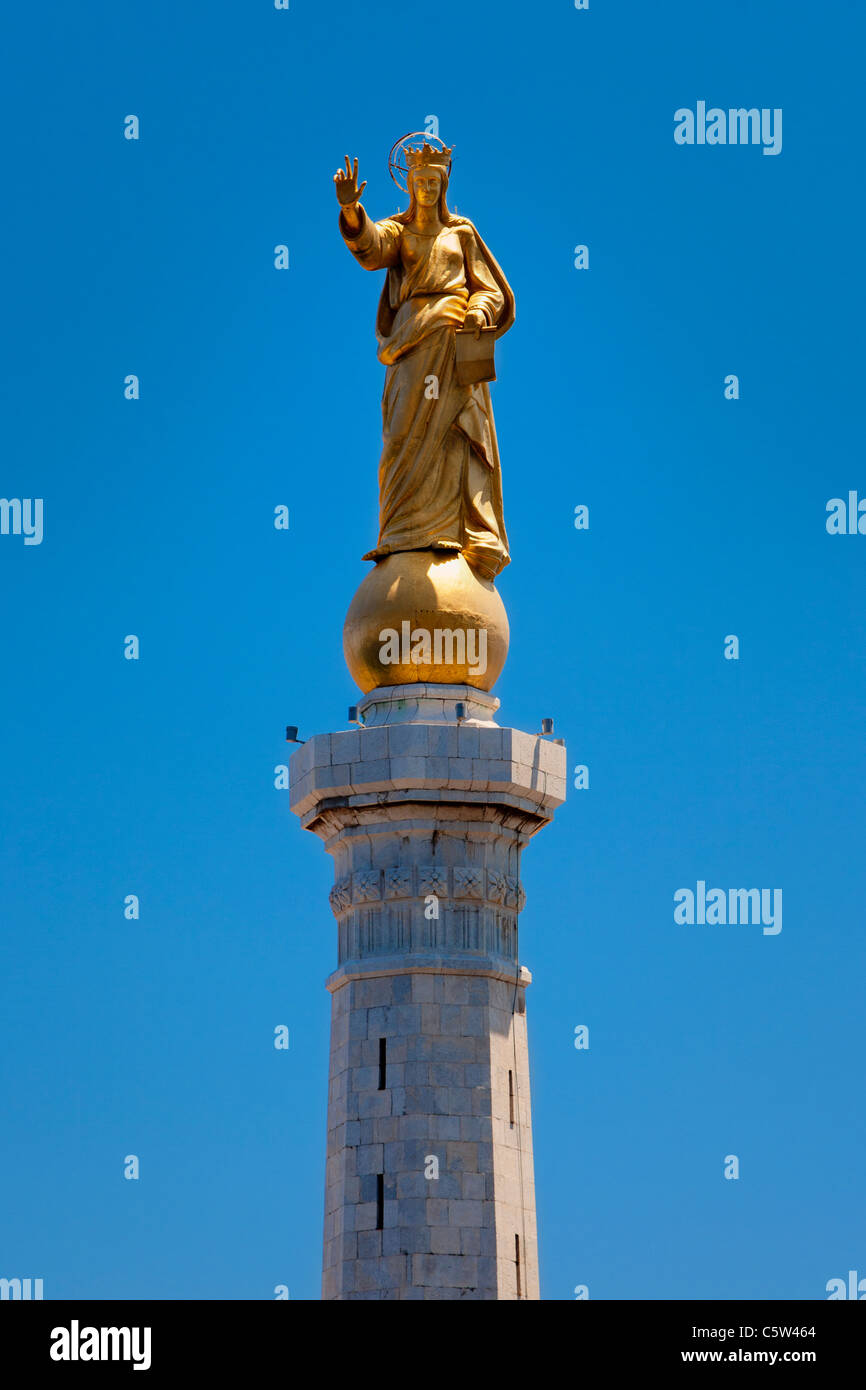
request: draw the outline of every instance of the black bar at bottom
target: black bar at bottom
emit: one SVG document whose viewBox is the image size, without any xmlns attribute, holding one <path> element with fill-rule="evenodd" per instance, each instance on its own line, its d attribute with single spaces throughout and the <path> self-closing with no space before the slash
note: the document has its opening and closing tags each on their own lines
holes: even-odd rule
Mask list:
<svg viewBox="0 0 866 1390">
<path fill-rule="evenodd" d="M 301 1349 L 329 1349 L 319 1338 L 331 1336 L 352 1315 L 343 1308 L 306 1301 L 0 1301 L 0 1341 L 4 1371 L 15 1363 L 16 1385 L 28 1374 L 99 1376 L 100 1368 L 110 1367 L 114 1377 L 139 1370 L 155 1379 L 190 1371 L 202 1387 L 209 1372 L 225 1381 L 226 1374 L 251 1368 L 283 1374 Z M 811 1367 L 825 1384 L 827 1374 L 863 1366 L 864 1312 L 834 1301 L 673 1302 L 543 1301 L 532 1304 L 520 1300 L 520 1317 L 533 1320 L 533 1330 L 550 1341 L 562 1337 L 564 1354 L 578 1346 L 580 1362 L 615 1371 L 667 1372 L 672 1367 L 799 1364 Z M 427 1374 L 440 1353 L 453 1365 L 454 1353 L 449 1338 L 442 1339 L 443 1302 L 437 1300 L 434 1340 L 425 1342 L 423 1361 L 416 1363 L 418 1333 L 427 1324 L 423 1313 L 388 1314 L 389 1349 L 404 1329 L 414 1343 L 407 1346 L 406 1377 L 411 1378 L 413 1366 Z M 365 1302 L 365 1337 L 371 1332 L 369 1301 L 378 1301 L 373 1289 Z"/>
</svg>

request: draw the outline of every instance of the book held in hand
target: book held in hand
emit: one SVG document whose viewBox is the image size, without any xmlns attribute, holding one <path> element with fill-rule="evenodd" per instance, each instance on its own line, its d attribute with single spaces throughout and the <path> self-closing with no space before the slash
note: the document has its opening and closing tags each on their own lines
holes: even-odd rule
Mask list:
<svg viewBox="0 0 866 1390">
<path fill-rule="evenodd" d="M 460 385 L 472 385 L 495 379 L 494 345 L 497 333 L 496 327 L 483 327 L 478 335 L 474 329 L 456 329 L 456 372 L 457 380 Z"/>
</svg>

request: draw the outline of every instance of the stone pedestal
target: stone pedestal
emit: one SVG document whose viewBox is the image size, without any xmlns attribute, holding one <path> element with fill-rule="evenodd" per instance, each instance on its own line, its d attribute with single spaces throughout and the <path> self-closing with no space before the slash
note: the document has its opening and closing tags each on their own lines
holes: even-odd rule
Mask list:
<svg viewBox="0 0 866 1390">
<path fill-rule="evenodd" d="M 524 896 L 520 880 L 520 851 L 565 799 L 566 754 L 562 745 L 495 724 L 496 698 L 471 687 L 418 684 L 375 689 L 358 703 L 366 727 L 310 738 L 291 759 L 291 807 L 335 859 L 335 882 L 329 898 L 338 924 L 339 964 L 328 982 L 332 1003 L 323 1293 L 325 1299 L 538 1299 L 538 1279 L 525 995 L 531 977 L 518 957 L 518 918 Z M 465 718 L 457 723 L 457 702 L 464 704 Z"/>
</svg>

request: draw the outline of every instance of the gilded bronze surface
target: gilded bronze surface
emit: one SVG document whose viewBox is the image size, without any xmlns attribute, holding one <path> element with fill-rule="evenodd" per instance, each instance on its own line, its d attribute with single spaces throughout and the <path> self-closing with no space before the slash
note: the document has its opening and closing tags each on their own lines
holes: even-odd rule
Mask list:
<svg viewBox="0 0 866 1390">
<path fill-rule="evenodd" d="M 440 555 L 430 551 L 413 551 L 387 556 L 366 576 L 352 602 L 344 626 L 344 654 L 353 679 L 365 693 L 377 687 L 422 682 L 469 685 L 489 691 L 504 667 L 510 633 L 504 605 L 492 582 L 478 575 L 460 554 Z"/>
<path fill-rule="evenodd" d="M 379 465 L 380 528 L 376 546 L 363 557 L 378 564 L 363 583 L 346 620 L 344 647 L 351 672 L 362 688 L 414 680 L 467 683 L 489 689 L 504 664 L 508 633 L 504 610 L 491 582 L 510 560 L 503 511 L 500 461 L 488 381 L 493 377 L 493 340 L 508 330 L 514 320 L 514 298 L 504 274 L 471 222 L 450 212 L 446 203 L 451 151 L 426 144 L 406 150 L 409 206 L 405 212 L 373 223 L 359 201 L 367 183 L 358 183 L 358 160 L 335 173 L 340 230 L 350 252 L 365 269 L 386 271 L 376 322 L 378 356 L 387 369 L 382 403 L 383 447 Z M 475 630 L 482 617 L 493 624 L 487 636 L 488 663 L 484 675 L 466 674 L 471 662 L 442 662 L 440 652 L 428 664 L 420 637 L 412 670 L 371 655 L 374 633 L 392 628 L 396 594 L 431 628 Z M 436 556 L 460 558 L 461 564 L 433 564 Z"/>
</svg>

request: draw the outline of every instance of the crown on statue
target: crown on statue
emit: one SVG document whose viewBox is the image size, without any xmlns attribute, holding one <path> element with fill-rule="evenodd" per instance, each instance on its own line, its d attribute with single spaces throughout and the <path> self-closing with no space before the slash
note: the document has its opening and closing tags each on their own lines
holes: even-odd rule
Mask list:
<svg viewBox="0 0 866 1390">
<path fill-rule="evenodd" d="M 454 147 L 445 147 L 438 149 L 431 145 L 425 143 L 418 147 L 403 146 L 403 152 L 406 157 L 407 169 L 411 171 L 419 168 L 430 167 L 442 168 L 447 171 L 451 163 L 451 157 Z"/>
</svg>

